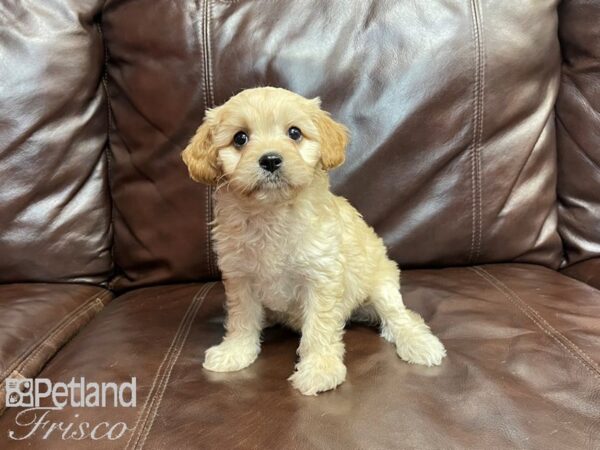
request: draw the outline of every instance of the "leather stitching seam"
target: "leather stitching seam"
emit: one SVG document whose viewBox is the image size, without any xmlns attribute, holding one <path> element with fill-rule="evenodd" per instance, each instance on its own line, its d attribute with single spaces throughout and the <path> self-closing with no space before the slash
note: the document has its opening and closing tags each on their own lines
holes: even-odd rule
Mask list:
<svg viewBox="0 0 600 450">
<path fill-rule="evenodd" d="M 486 59 L 485 48 L 485 42 L 483 37 L 483 33 L 481 4 L 480 0 L 476 0 L 476 4 L 478 13 L 479 29 L 479 40 L 480 60 L 479 64 L 480 70 L 480 82 L 479 105 L 479 124 L 478 143 L 476 155 L 477 156 L 478 188 L 478 237 L 474 260 L 478 261 L 480 255 L 483 237 L 483 231 L 482 216 L 483 212 L 482 193 L 482 150 L 483 130 L 485 110 L 484 108 L 485 88 L 485 63 Z"/>
<path fill-rule="evenodd" d="M 205 211 L 206 233 L 205 237 L 206 245 L 206 254 L 205 254 L 209 276 L 212 276 L 211 257 L 211 242 L 209 222 L 210 222 L 210 213 L 209 209 L 210 207 L 212 190 L 208 185 L 205 190 L 206 194 L 205 203 L 206 204 Z M 202 25 L 200 36 L 201 44 L 201 51 L 203 59 L 203 64 L 202 68 L 203 72 L 203 79 L 201 85 L 205 107 L 209 107 L 209 104 L 206 81 L 206 64 L 204 60 L 205 56 L 204 43 L 205 39 L 204 22 L 204 13 L 205 3 L 203 0 L 200 7 L 200 13 Z"/>
<path fill-rule="evenodd" d="M 469 154 L 471 165 L 471 182 L 472 194 L 471 198 L 472 204 L 471 212 L 472 218 L 471 245 L 468 258 L 470 263 L 477 261 L 481 252 L 482 230 L 482 188 L 481 147 L 483 131 L 485 70 L 485 52 L 482 34 L 481 15 L 479 0 L 471 0 L 472 35 L 474 43 L 474 55 L 475 67 L 473 92 L 472 142 L 469 148 Z"/>
<path fill-rule="evenodd" d="M 214 79 L 213 75 L 212 52 L 211 22 L 212 12 L 212 0 L 207 0 L 206 5 L 206 15 L 205 19 L 206 39 L 205 38 L 206 51 L 207 71 L 209 83 L 208 85 L 209 89 L 209 96 L 210 106 L 214 107 L 215 103 L 214 92 Z M 212 247 L 212 241 L 211 239 L 209 250 L 210 248 L 210 260 L 211 274 L 214 278 L 218 275 L 218 271 L 216 267 L 214 255 Z M 209 205 L 209 215 L 210 221 L 206 224 L 210 231 L 212 225 L 213 211 L 212 194 L 213 188 L 211 187 L 211 194 L 208 205 Z"/>
<path fill-rule="evenodd" d="M 585 367 L 595 378 L 600 379 L 600 368 L 584 351 L 545 320 L 535 309 L 530 306 L 517 294 L 498 279 L 481 267 L 473 267 L 468 269 L 477 274 L 500 292 L 527 317 L 548 336 L 558 344 Z"/>
<path fill-rule="evenodd" d="M 16 370 L 21 371 L 25 368 L 28 363 L 35 359 L 40 352 L 44 349 L 44 345 L 58 336 L 60 332 L 61 332 L 77 320 L 87 314 L 90 310 L 94 310 L 97 314 L 104 307 L 104 303 L 100 298 L 96 298 L 93 302 L 91 302 L 88 306 L 75 316 L 72 317 L 68 322 L 64 323 L 58 328 L 56 328 L 52 334 L 40 344 L 36 350 L 25 360 L 20 365 Z"/>
<path fill-rule="evenodd" d="M 132 433 L 126 445 L 126 449 L 132 448 L 141 449 L 143 446 L 152 427 L 160 405 L 174 366 L 177 361 L 188 335 L 196 315 L 208 293 L 216 283 L 212 282 L 201 286 L 195 294 L 179 324 L 178 328 L 157 370 L 147 397 L 132 431 Z"/>
<path fill-rule="evenodd" d="M 176 350 L 176 353 L 172 359 L 172 362 L 168 370 L 162 377 L 162 388 L 160 389 L 160 393 L 152 411 L 146 430 L 142 437 L 140 444 L 140 449 L 143 447 L 152 428 L 160 406 L 171 376 L 173 367 L 177 361 L 182 350 L 187 340 L 188 335 L 195 318 L 207 295 L 214 285 L 214 282 L 206 288 L 202 294 L 201 298 L 197 301 L 194 309 L 190 314 L 190 318 L 187 322 L 185 331 L 182 335 L 181 341 Z"/>
<path fill-rule="evenodd" d="M 202 87 L 205 105 L 208 109 L 214 106 L 213 78 L 212 71 L 211 39 L 210 30 L 211 4 L 210 0 L 203 0 L 201 9 L 202 31 L 202 37 L 203 77 Z M 208 271 L 210 277 L 215 277 L 217 273 L 213 259 L 212 242 L 211 238 L 212 208 L 212 198 L 213 188 L 209 185 L 206 189 L 206 244 L 207 248 L 206 252 Z"/>
<path fill-rule="evenodd" d="M 101 81 L 106 98 L 107 112 L 106 143 L 106 147 L 104 152 L 106 157 L 107 173 L 107 180 L 108 200 L 110 203 L 110 225 L 111 241 L 110 245 L 111 269 L 112 274 L 108 274 L 108 281 L 109 287 L 112 283 L 112 278 L 115 273 L 115 266 L 114 223 L 114 212 L 115 206 L 112 197 L 112 182 L 113 176 L 112 151 L 110 135 L 111 124 L 113 123 L 113 115 L 111 102 L 108 85 L 108 66 L 110 58 L 109 52 L 102 25 L 102 19 L 101 16 L 97 23 L 97 28 L 100 35 L 104 53 L 104 56 Z"/>
<path fill-rule="evenodd" d="M 86 299 L 82 304 L 68 314 L 53 328 L 31 345 L 17 357 L 13 361 L 13 363 L 8 366 L 7 369 L 0 374 L 0 383 L 4 382 L 5 378 L 11 373 L 19 367 L 23 366 L 32 356 L 32 352 L 36 351 L 36 347 L 42 346 L 44 342 L 56 336 L 63 329 L 88 310 L 93 303 L 98 299 L 103 299 L 111 295 L 108 293 L 103 293 L 99 295 L 95 294 Z"/>
</svg>

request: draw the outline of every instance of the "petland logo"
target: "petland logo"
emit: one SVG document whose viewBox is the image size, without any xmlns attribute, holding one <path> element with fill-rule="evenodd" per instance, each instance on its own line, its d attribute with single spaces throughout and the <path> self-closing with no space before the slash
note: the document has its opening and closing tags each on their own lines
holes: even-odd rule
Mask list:
<svg viewBox="0 0 600 450">
<path fill-rule="evenodd" d="M 6 379 L 6 407 L 18 407 L 25 408 L 16 414 L 15 423 L 21 430 L 9 430 L 9 438 L 15 440 L 23 440 L 38 436 L 45 440 L 57 435 L 64 440 L 103 439 L 116 440 L 122 437 L 128 430 L 127 424 L 123 422 L 110 423 L 105 421 L 97 424 L 79 420 L 80 414 L 73 414 L 74 421 L 52 421 L 52 411 L 59 411 L 68 406 L 73 408 L 110 407 L 136 408 L 136 377 L 131 378 L 131 381 L 118 384 L 113 382 L 98 383 L 88 382 L 83 377 L 78 380 L 72 378 L 69 383 L 61 382 L 54 383 L 50 380 L 43 378 L 34 379 L 24 378 L 19 379 L 11 378 Z M 51 406 L 40 406 L 48 404 Z"/>
</svg>

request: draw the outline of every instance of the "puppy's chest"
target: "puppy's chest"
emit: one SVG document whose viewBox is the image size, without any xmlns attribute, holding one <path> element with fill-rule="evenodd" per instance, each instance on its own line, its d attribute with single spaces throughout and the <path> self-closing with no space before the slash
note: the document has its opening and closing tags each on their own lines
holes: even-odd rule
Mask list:
<svg viewBox="0 0 600 450">
<path fill-rule="evenodd" d="M 286 311 L 292 302 L 298 299 L 305 278 L 306 256 L 301 246 L 302 236 L 292 220 L 282 220 L 278 223 L 256 220 L 236 224 L 232 223 L 217 227 L 214 235 L 220 268 L 227 277 L 244 277 L 252 286 L 253 294 L 266 306 L 277 311 Z"/>
</svg>

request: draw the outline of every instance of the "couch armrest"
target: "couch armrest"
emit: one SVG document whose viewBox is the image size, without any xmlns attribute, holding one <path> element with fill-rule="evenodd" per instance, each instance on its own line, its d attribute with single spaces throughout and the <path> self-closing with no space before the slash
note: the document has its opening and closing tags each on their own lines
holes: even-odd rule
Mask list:
<svg viewBox="0 0 600 450">
<path fill-rule="evenodd" d="M 7 378 L 25 379 L 37 376 L 43 366 L 53 357 L 56 352 L 82 328 L 111 300 L 113 294 L 100 287 L 79 284 L 60 284 L 29 283 L 25 284 L 10 284 L 0 285 L 0 316 L 2 320 L 0 328 L 0 415 L 5 408 L 6 382 Z"/>
<path fill-rule="evenodd" d="M 600 290 L 600 257 L 597 257 L 574 264 L 561 270 L 561 273 L 570 277 L 581 281 Z"/>
</svg>

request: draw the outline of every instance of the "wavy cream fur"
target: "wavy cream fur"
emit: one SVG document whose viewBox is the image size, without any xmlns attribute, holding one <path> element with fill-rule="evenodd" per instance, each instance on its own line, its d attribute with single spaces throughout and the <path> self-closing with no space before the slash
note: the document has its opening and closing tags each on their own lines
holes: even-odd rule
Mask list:
<svg viewBox="0 0 600 450">
<path fill-rule="evenodd" d="M 407 362 L 430 366 L 440 364 L 446 350 L 419 315 L 405 308 L 399 289 L 400 272 L 395 263 L 389 259 L 383 242 L 346 199 L 331 194 L 326 170 L 343 162 L 347 131 L 320 109 L 318 99 L 309 100 L 285 90 L 274 88 L 257 88 L 242 92 L 220 107 L 211 111 L 183 155 L 192 178 L 217 185 L 215 196 L 215 222 L 213 236 L 226 290 L 227 302 L 226 332 L 222 343 L 206 350 L 204 367 L 209 370 L 223 372 L 240 370 L 251 364 L 259 355 L 261 330 L 273 318 L 300 331 L 299 362 L 289 379 L 300 392 L 309 396 L 334 388 L 345 380 L 343 333 L 345 325 L 353 314 L 379 317 L 383 337 L 395 345 L 399 356 Z M 283 163 L 276 180 L 258 166 L 258 158 L 269 150 L 282 154 Z M 233 135 L 242 129 L 250 136 L 249 143 L 240 150 L 232 145 Z M 302 129 L 303 138 L 297 143 L 285 134 L 291 125 Z"/>
</svg>

